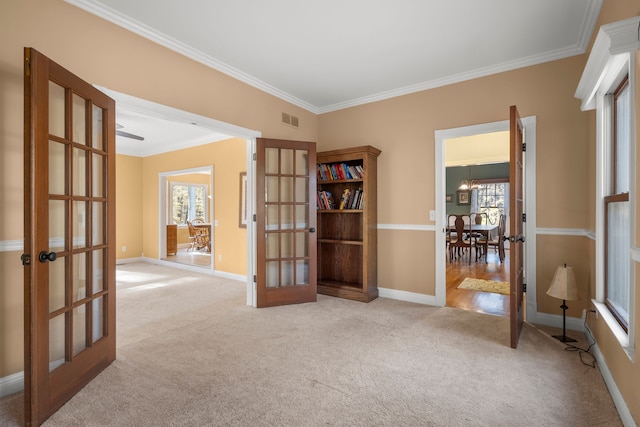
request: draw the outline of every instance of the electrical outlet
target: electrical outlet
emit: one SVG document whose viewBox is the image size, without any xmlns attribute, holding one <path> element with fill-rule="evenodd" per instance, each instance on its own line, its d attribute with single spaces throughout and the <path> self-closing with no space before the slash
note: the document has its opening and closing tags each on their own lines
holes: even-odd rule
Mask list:
<svg viewBox="0 0 640 427">
<path fill-rule="evenodd" d="M 214 225 L 216 228 L 219 224 L 219 223 L 217 219 L 215 220 L 214 221 Z"/>
<path fill-rule="evenodd" d="M 127 249 L 126 246 L 122 246 L 122 252 L 126 252 Z"/>
<path fill-rule="evenodd" d="M 222 256 L 220 253 L 218 256 L 218 261 L 222 261 Z"/>
<path fill-rule="evenodd" d="M 436 211 L 434 210 L 430 210 L 429 213 L 429 217 L 430 221 L 435 221 L 436 215 Z"/>
</svg>

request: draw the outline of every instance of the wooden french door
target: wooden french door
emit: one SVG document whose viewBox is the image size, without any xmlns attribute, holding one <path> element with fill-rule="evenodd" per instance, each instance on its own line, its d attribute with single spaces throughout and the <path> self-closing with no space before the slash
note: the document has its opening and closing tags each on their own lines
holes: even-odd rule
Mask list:
<svg viewBox="0 0 640 427">
<path fill-rule="evenodd" d="M 523 169 L 524 167 L 523 150 L 524 136 L 523 125 L 516 107 L 511 105 L 510 110 L 510 335 L 511 347 L 516 348 L 517 346 L 524 319 L 523 291 L 524 275 L 524 229 L 523 225 L 524 191 Z"/>
<path fill-rule="evenodd" d="M 25 118 L 25 203 L 24 210 L 25 252 L 23 256 L 25 287 L 25 424 L 38 426 L 115 359 L 115 143 L 115 102 L 98 90 L 31 48 L 25 48 Z"/>
<path fill-rule="evenodd" d="M 317 301 L 316 220 L 316 154 L 315 143 L 257 138 L 256 173 L 256 189 L 257 274 L 256 279 L 257 307 L 264 307 Z"/>
</svg>

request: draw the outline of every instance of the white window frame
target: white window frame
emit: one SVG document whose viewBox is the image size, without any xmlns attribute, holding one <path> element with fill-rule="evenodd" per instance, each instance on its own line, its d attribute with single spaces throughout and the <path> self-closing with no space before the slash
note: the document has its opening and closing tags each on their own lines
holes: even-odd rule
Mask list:
<svg viewBox="0 0 640 427">
<path fill-rule="evenodd" d="M 640 262 L 640 249 L 635 246 L 635 239 L 630 240 L 629 257 L 629 323 L 627 332 L 621 326 L 605 304 L 605 217 L 605 197 L 611 194 L 611 178 L 613 135 L 613 93 L 625 77 L 629 76 L 630 104 L 630 144 L 629 167 L 630 184 L 629 193 L 630 221 L 630 235 L 635 237 L 636 223 L 636 190 L 635 186 L 636 166 L 636 109 L 635 98 L 637 82 L 635 72 L 636 51 L 640 50 L 640 42 L 637 37 L 637 30 L 640 23 L 640 17 L 634 17 L 626 20 L 606 25 L 600 28 L 576 92 L 576 97 L 582 100 L 581 110 L 596 110 L 596 258 L 596 297 L 592 302 L 630 360 L 634 360 L 636 310 L 635 305 L 635 263 Z"/>
<path fill-rule="evenodd" d="M 179 181 L 171 181 L 169 185 L 169 191 L 168 198 L 169 212 L 168 212 L 170 224 L 175 224 L 173 217 L 173 206 L 172 202 L 173 198 L 173 190 L 174 186 L 184 186 L 197 188 L 199 187 L 203 188 L 204 198 L 203 203 L 204 211 L 204 222 L 209 223 L 209 206 L 208 199 L 209 193 L 208 188 L 210 187 L 206 184 L 200 183 L 178 182 Z M 187 227 L 187 223 L 183 224 L 176 224 L 180 227 Z"/>
</svg>

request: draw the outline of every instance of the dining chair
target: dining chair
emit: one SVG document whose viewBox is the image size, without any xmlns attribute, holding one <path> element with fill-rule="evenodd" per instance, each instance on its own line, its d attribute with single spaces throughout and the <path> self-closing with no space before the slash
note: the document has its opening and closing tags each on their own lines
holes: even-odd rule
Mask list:
<svg viewBox="0 0 640 427">
<path fill-rule="evenodd" d="M 469 264 L 471 264 L 471 251 L 475 246 L 475 241 L 471 234 L 471 220 L 470 215 L 466 214 L 462 215 L 452 215 L 454 218 L 454 232 L 450 235 L 449 250 L 449 256 L 450 262 L 453 262 L 454 256 L 461 258 L 462 254 L 468 251 L 469 255 Z"/>
<path fill-rule="evenodd" d="M 501 263 L 504 261 L 505 255 L 504 239 L 506 224 L 506 214 L 501 214 L 499 218 L 498 232 L 496 237 L 487 241 L 487 247 L 492 246 L 498 253 L 499 259 Z"/>
</svg>

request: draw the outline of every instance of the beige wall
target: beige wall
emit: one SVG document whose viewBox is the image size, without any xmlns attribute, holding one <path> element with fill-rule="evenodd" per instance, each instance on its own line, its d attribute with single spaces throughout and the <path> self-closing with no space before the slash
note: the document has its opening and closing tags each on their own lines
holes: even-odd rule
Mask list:
<svg viewBox="0 0 640 427">
<path fill-rule="evenodd" d="M 581 112 L 579 102 L 573 95 L 587 58 L 580 56 L 487 77 L 326 114 L 319 116 L 319 150 L 355 145 L 370 144 L 382 150 L 378 163 L 378 198 L 385 202 L 378 205 L 379 223 L 429 225 L 429 211 L 435 209 L 435 130 L 508 120 L 510 104 L 517 105 L 521 116 L 537 116 L 536 156 L 537 160 L 537 227 L 583 230 L 588 226 L 587 204 L 587 134 L 588 114 Z M 386 230 L 380 232 L 379 259 L 379 287 L 408 290 L 434 296 L 435 269 L 433 247 L 433 233 L 415 230 L 411 239 L 407 238 L 408 231 Z M 587 239 L 583 237 L 556 237 L 565 249 L 557 251 L 538 266 L 538 277 L 552 276 L 556 266 L 571 258 L 580 276 L 588 277 L 588 257 L 569 257 L 576 244 L 584 249 Z M 394 273 L 399 270 L 397 250 L 413 254 L 411 258 L 421 260 L 420 268 L 404 270 L 400 281 Z M 557 301 L 545 294 L 549 282 L 538 281 L 538 302 L 545 311 L 557 314 Z M 588 282 L 582 282 L 581 294 L 588 295 Z"/>
<path fill-rule="evenodd" d="M 317 117 L 311 113 L 195 62 L 59 0 L 3 0 L 0 9 L 0 156 L 0 242 L 23 240 L 23 47 L 33 47 L 90 83 L 236 125 L 261 132 L 264 137 L 315 141 L 317 137 Z M 126 257 L 155 255 L 157 244 L 147 253 L 147 248 L 157 237 L 149 237 L 150 243 L 144 242 L 147 226 L 141 226 L 147 208 L 145 196 L 141 197 L 144 182 L 135 183 L 142 172 L 140 159 L 119 155 L 116 160 L 117 188 L 116 212 L 118 256 L 122 258 L 121 246 L 127 246 Z M 22 370 L 23 334 L 22 268 L 18 252 L 0 252 L 0 378 Z M 234 242 L 216 267 L 231 272 L 244 273 L 244 264 L 236 262 L 233 255 L 240 250 Z M 293 114 L 301 120 L 299 129 L 281 125 L 281 112 Z M 224 223 L 237 223 L 237 219 L 229 214 Z M 231 180 L 234 195 L 237 191 L 237 176 Z M 152 193 L 157 193 L 157 179 Z"/>
<path fill-rule="evenodd" d="M 200 167 L 213 166 L 214 180 L 214 219 L 218 221 L 218 226 L 214 228 L 213 254 L 217 271 L 246 275 L 246 228 L 239 228 L 239 174 L 246 171 L 246 139 L 231 139 L 214 143 L 144 158 L 142 171 L 143 203 L 143 250 L 145 257 L 158 258 L 158 208 L 159 204 L 158 193 L 159 173 Z M 181 177 L 176 178 L 179 182 Z"/>
</svg>

